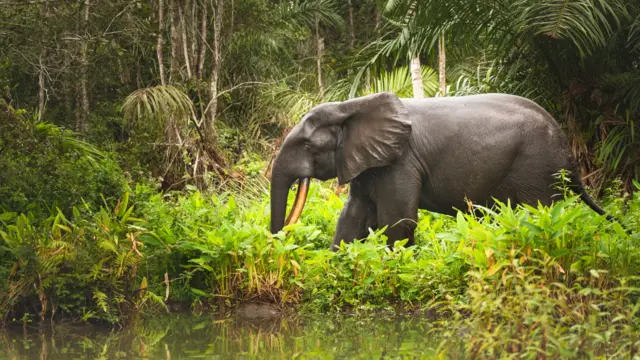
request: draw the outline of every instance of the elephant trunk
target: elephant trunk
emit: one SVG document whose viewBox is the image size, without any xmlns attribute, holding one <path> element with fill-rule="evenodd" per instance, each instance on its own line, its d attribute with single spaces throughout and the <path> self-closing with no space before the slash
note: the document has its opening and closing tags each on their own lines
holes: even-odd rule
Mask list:
<svg viewBox="0 0 640 360">
<path fill-rule="evenodd" d="M 281 175 L 274 172 L 272 177 L 271 196 L 271 232 L 275 234 L 281 230 L 285 226 L 296 222 L 299 218 L 304 206 L 309 188 L 309 177 L 300 178 L 298 192 L 291 211 L 285 222 L 286 207 L 289 189 L 295 180 Z"/>
</svg>

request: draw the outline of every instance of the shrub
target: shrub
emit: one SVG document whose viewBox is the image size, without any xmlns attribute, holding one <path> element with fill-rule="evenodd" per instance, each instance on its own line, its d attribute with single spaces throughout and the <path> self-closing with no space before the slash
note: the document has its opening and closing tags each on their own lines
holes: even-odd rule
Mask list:
<svg viewBox="0 0 640 360">
<path fill-rule="evenodd" d="M 115 208 L 102 207 L 90 215 L 84 215 L 74 206 L 72 210 L 72 218 L 66 218 L 62 212 L 37 223 L 31 214 L 0 213 L 0 265 L 0 274 L 6 275 L 0 278 L 0 321 L 19 320 L 35 315 L 41 320 L 52 318 L 75 321 L 99 320 L 114 324 L 123 322 L 140 311 L 165 305 L 162 298 L 149 289 L 147 275 L 143 267 L 146 261 L 142 252 L 145 245 L 138 238 L 144 230 L 141 220 L 132 217 L 133 207 L 128 205 L 128 197 L 126 193 Z"/>
<path fill-rule="evenodd" d="M 29 211 L 39 218 L 45 218 L 57 212 L 56 207 L 69 215 L 73 205 L 85 203 L 91 207 L 106 200 L 114 200 L 123 194 L 125 187 L 125 179 L 122 171 L 114 160 L 87 143 L 77 138 L 74 133 L 49 123 L 38 121 L 22 110 L 14 110 L 0 100 L 0 210 L 20 213 Z"/>
</svg>

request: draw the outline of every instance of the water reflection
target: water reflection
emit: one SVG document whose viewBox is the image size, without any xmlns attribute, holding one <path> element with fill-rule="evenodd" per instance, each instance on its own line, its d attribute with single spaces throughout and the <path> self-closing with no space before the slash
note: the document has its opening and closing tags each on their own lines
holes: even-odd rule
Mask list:
<svg viewBox="0 0 640 360">
<path fill-rule="evenodd" d="M 4 359 L 114 359 L 146 358 L 153 359 L 293 359 L 404 359 L 431 358 L 437 354 L 431 349 L 438 345 L 433 335 L 429 334 L 429 320 L 417 318 L 389 318 L 359 319 L 351 317 L 337 319 L 321 318 L 282 318 L 266 320 L 245 320 L 238 318 L 217 319 L 212 317 L 183 314 L 144 321 L 134 326 L 120 330 L 109 330 L 87 326 L 60 326 L 53 330 L 49 328 L 0 331 L 0 357 Z"/>
</svg>

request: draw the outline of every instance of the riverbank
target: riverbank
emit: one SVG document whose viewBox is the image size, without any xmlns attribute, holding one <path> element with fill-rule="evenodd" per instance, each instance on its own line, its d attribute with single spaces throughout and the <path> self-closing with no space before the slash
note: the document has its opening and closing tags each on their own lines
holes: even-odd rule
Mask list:
<svg viewBox="0 0 640 360">
<path fill-rule="evenodd" d="M 195 190 L 165 194 L 158 193 L 152 186 L 139 184 L 112 206 L 104 206 L 98 211 L 74 208 L 69 217 L 60 212 L 43 222 L 24 214 L 2 213 L 0 230 L 4 243 L 0 305 L 3 322 L 17 324 L 89 322 L 122 325 L 137 317 L 192 309 L 221 314 L 263 303 L 246 313 L 248 318 L 267 318 L 285 313 L 312 314 L 376 314 L 405 312 L 428 317 L 452 339 L 464 339 L 470 353 L 490 354 L 495 351 L 570 352 L 577 355 L 598 341 L 631 351 L 636 348 L 637 276 L 640 265 L 640 253 L 635 236 L 628 236 L 620 226 L 596 214 L 572 196 L 550 208 L 501 209 L 497 214 L 488 210 L 484 220 L 460 213 L 456 218 L 421 212 L 416 237 L 416 246 L 387 248 L 380 231 L 371 233 L 367 241 L 354 243 L 334 253 L 327 249 L 345 194 L 337 195 L 330 184 L 313 183 L 302 220 L 275 237 L 268 233 L 269 210 L 266 180 L 256 181 L 251 189 L 204 194 Z M 637 233 L 640 203 L 637 193 L 632 199 L 611 198 L 605 208 Z"/>
</svg>

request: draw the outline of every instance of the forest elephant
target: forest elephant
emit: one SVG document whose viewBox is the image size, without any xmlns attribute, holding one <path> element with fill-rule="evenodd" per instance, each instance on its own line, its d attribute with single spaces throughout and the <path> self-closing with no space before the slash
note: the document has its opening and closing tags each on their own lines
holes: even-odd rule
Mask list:
<svg viewBox="0 0 640 360">
<path fill-rule="evenodd" d="M 570 187 L 588 206 L 601 215 L 606 214 L 587 193 L 578 174 L 578 169 L 561 128 L 548 112 L 531 100 L 509 94 L 491 94 L 415 99 L 399 98 L 391 92 L 382 92 L 341 102 L 328 102 L 310 109 L 285 138 L 273 164 L 271 184 L 271 233 L 277 233 L 287 224 L 297 221 L 304 206 L 310 177 L 324 181 L 337 177 L 340 184 L 350 183 L 348 199 L 340 215 L 331 248 L 335 250 L 342 240 L 347 243 L 366 237 L 370 228 L 376 229 L 388 226 L 386 233 L 389 246 L 401 239 L 408 239 L 407 246 L 414 244 L 414 233 L 419 209 L 450 215 L 467 208 L 467 201 L 491 207 L 495 199 L 506 203 L 509 198 L 511 204 L 550 205 L 560 192 L 554 185 L 557 180 L 553 175 L 564 169 L 570 172 Z M 288 193 L 295 180 L 299 180 L 298 194 L 286 223 L 285 218 Z"/>
</svg>

